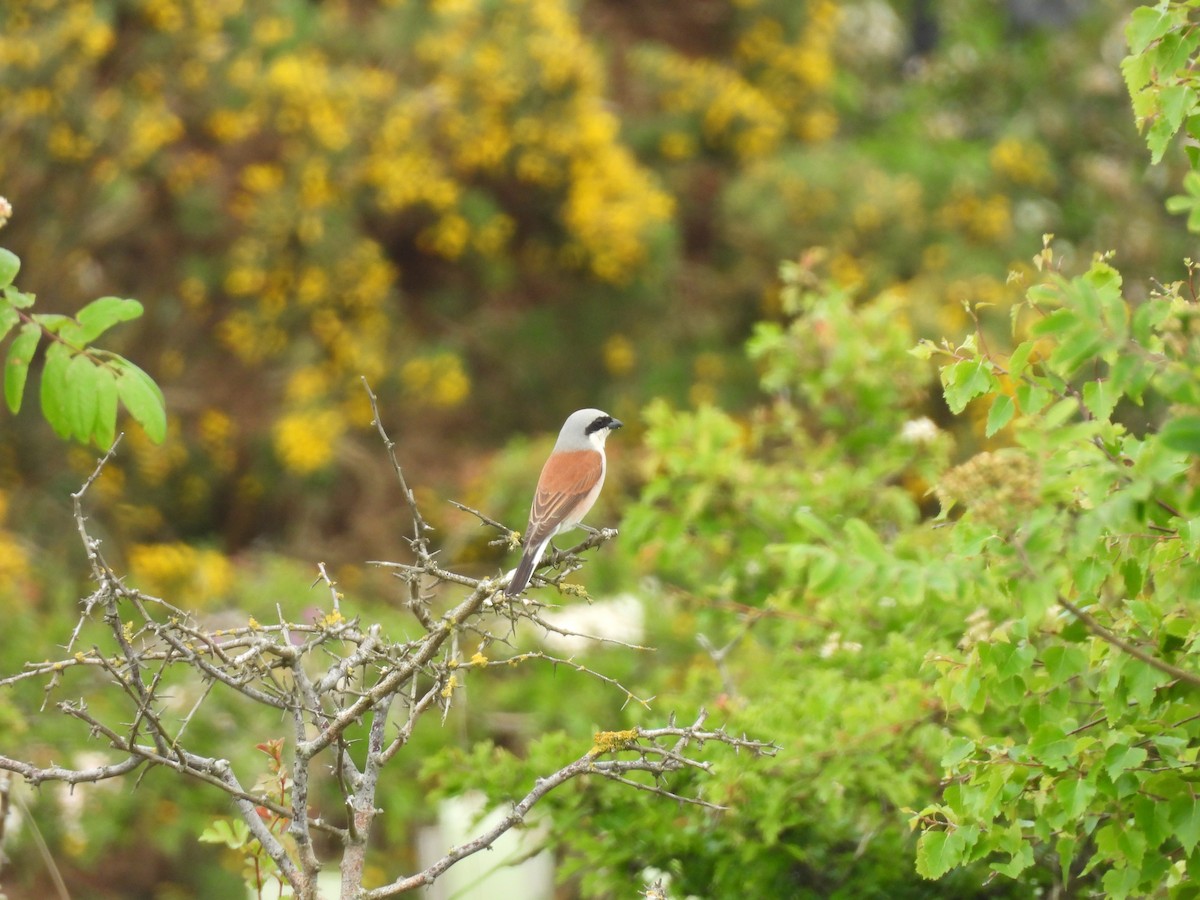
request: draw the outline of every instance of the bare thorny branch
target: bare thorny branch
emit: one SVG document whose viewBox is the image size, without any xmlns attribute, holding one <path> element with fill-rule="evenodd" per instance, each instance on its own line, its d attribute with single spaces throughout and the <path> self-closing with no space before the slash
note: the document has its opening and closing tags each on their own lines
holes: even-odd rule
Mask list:
<svg viewBox="0 0 1200 900">
<path fill-rule="evenodd" d="M 645 707 L 650 704 L 617 681 L 571 658 L 517 649 L 511 640 L 521 619 L 534 628 L 570 635 L 540 616 L 546 604 L 531 599 L 510 603 L 501 596 L 504 578 L 474 579 L 441 566 L 430 543 L 432 529 L 422 515 L 380 419 L 375 397 L 367 386 L 375 425 L 384 443 L 412 517 L 411 563 L 379 562 L 407 585 L 407 605 L 421 629 L 415 637 L 389 638 L 378 623 L 365 627 L 345 616 L 346 601 L 322 563 L 315 582 L 328 589 L 332 610 L 313 623 L 290 622 L 280 609 L 277 622 L 211 630 L 177 607 L 127 586 L 108 564 L 84 514 L 83 499 L 117 449 L 118 439 L 73 498 L 75 521 L 95 584 L 59 661 L 26 664 L 25 671 L 0 679 L 0 689 L 31 679 L 43 680 L 48 701 L 66 673 L 91 673 L 117 690 L 130 714 L 119 726 L 105 721 L 82 699 L 56 702 L 57 711 L 78 721 L 116 754 L 110 762 L 79 769 L 0 756 L 0 766 L 35 787 L 45 782 L 93 783 L 159 766 L 222 791 L 298 899 L 316 900 L 320 861 L 312 834 L 318 830 L 341 849 L 341 897 L 386 898 L 429 884 L 458 861 L 491 846 L 552 790 L 576 778 L 596 776 L 676 801 L 715 807 L 705 800 L 671 791 L 662 780 L 681 769 L 708 771 L 709 765 L 692 754 L 707 742 L 759 755 L 775 753 L 772 745 L 706 728 L 703 710 L 694 723 L 599 734 L 589 752 L 538 781 L 502 821 L 420 871 L 367 891 L 362 884 L 382 770 L 410 740 L 419 717 L 438 708 L 445 714 L 453 700 L 455 683 L 469 671 L 527 662 L 566 667 L 608 685 Z M 244 787 L 228 759 L 197 754 L 185 739 L 186 730 L 206 702 L 221 693 L 281 712 L 290 725 L 292 757 L 283 788 Z M 544 566 L 558 570 L 540 583 L 562 586 L 562 578 L 582 565 L 582 554 L 615 537 L 616 531 L 604 528 L 570 549 L 548 553 Z M 326 811 L 317 808 L 314 779 L 328 769 L 341 804 Z M 459 590 L 459 599 L 439 615 L 431 604 L 434 587 Z M 459 636 L 471 635 L 481 649 L 467 661 L 459 658 Z M 88 629 L 101 625 L 101 637 L 86 649 L 75 649 Z M 499 645 L 513 649 L 507 657 L 489 660 L 481 650 Z M 511 533 L 500 523 L 468 508 L 509 540 Z M 367 736 L 352 745 L 348 732 L 361 725 Z M 181 696 L 185 714 L 170 712 Z"/>
</svg>

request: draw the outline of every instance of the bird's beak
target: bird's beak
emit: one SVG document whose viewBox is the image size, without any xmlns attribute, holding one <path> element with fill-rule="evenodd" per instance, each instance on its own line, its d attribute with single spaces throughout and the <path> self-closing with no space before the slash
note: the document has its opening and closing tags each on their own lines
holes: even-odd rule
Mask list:
<svg viewBox="0 0 1200 900">
<path fill-rule="evenodd" d="M 612 418 L 609 425 L 610 430 L 615 430 L 623 427 L 623 423 L 619 420 Z"/>
</svg>

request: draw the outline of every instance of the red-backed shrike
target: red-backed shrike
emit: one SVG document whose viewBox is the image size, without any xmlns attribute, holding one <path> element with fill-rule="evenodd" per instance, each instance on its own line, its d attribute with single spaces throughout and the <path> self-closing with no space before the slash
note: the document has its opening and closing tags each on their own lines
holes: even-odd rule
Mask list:
<svg viewBox="0 0 1200 900">
<path fill-rule="evenodd" d="M 602 488 L 606 471 L 605 442 L 610 432 L 621 427 L 623 423 L 599 409 L 582 409 L 571 414 L 562 427 L 556 444 L 541 472 L 523 541 L 523 556 L 504 591 L 507 596 L 515 597 L 525 589 L 545 550 L 553 536 L 577 526 L 594 504 Z"/>
</svg>

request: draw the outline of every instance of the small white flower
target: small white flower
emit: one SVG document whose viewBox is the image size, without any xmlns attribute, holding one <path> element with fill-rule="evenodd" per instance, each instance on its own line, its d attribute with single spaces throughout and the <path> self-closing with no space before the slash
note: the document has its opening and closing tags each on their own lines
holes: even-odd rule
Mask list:
<svg viewBox="0 0 1200 900">
<path fill-rule="evenodd" d="M 823 659 L 828 659 L 841 647 L 840 637 L 841 638 L 840 632 L 831 632 L 828 636 L 825 642 L 818 652 L 819 657 Z"/>
<path fill-rule="evenodd" d="M 906 421 L 902 427 L 900 435 L 901 441 L 912 444 L 925 444 L 930 443 L 937 438 L 940 433 L 938 426 L 928 416 Z"/>
</svg>

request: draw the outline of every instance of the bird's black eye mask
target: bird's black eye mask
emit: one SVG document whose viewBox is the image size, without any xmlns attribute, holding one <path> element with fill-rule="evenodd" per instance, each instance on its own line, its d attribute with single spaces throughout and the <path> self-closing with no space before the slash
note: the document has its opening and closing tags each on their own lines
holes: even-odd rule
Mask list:
<svg viewBox="0 0 1200 900">
<path fill-rule="evenodd" d="M 606 415 L 598 417 L 589 424 L 585 431 L 585 435 L 590 435 L 598 431 L 608 428 L 614 429 L 622 427 L 622 423 L 614 418 Z"/>
</svg>

